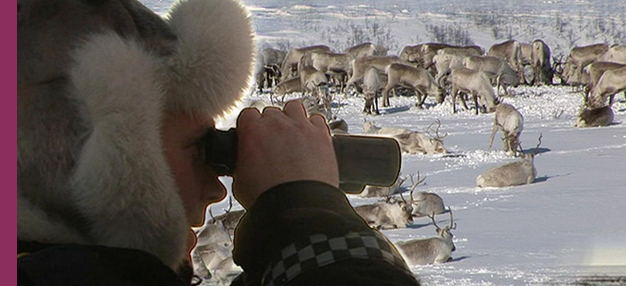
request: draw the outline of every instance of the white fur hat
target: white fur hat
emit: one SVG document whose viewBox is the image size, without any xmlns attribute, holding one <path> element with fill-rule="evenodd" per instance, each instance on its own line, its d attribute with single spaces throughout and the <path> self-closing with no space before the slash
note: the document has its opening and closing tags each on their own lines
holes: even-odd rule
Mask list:
<svg viewBox="0 0 626 286">
<path fill-rule="evenodd" d="M 139 249 L 155 255 L 172 268 L 176 268 L 186 255 L 186 237 L 188 232 L 183 205 L 162 150 L 160 128 L 163 109 L 181 109 L 194 116 L 215 117 L 222 115 L 239 100 L 249 85 L 254 61 L 254 48 L 250 17 L 245 7 L 237 0 L 184 0 L 175 4 L 164 20 L 135 0 L 18 0 L 18 229 L 18 239 L 51 243 L 80 243 Z"/>
</svg>

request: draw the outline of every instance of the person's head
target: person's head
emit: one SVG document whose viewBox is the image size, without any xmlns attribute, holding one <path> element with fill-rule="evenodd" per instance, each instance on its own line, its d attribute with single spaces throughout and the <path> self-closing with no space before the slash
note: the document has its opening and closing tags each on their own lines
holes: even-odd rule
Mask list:
<svg viewBox="0 0 626 286">
<path fill-rule="evenodd" d="M 205 204 L 224 198 L 224 190 L 211 169 L 204 165 L 198 140 L 213 124 L 213 119 L 225 114 L 243 94 L 251 77 L 254 46 L 250 20 L 246 9 L 236 0 L 188 0 L 175 4 L 165 19 L 157 15 L 135 0 L 18 0 L 18 83 L 18 177 L 18 239 L 52 243 L 81 243 L 140 249 L 155 255 L 170 267 L 176 267 L 185 254 L 189 226 L 202 224 Z"/>
</svg>

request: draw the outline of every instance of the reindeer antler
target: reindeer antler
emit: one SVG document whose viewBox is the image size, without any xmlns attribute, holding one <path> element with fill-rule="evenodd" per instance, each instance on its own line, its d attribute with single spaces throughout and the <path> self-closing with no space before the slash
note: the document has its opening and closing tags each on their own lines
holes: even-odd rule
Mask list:
<svg viewBox="0 0 626 286">
<path fill-rule="evenodd" d="M 456 223 L 453 223 L 454 219 L 453 221 L 453 214 L 451 208 L 449 208 L 450 214 L 450 222 L 449 229 L 456 229 Z"/>
<path fill-rule="evenodd" d="M 212 212 L 212 206 L 209 206 L 209 212 L 210 216 L 212 219 L 211 223 L 212 221 L 212 223 L 216 223 L 217 221 Z"/>
<path fill-rule="evenodd" d="M 429 136 L 437 139 L 440 140 L 448 136 L 448 133 L 444 134 L 446 135 L 441 136 L 438 132 L 441 126 L 441 122 L 438 118 L 436 121 L 430 124 L 426 131 L 426 132 Z M 431 132 L 430 133 L 432 126 L 436 123 L 438 124 L 435 130 L 435 136 L 432 135 Z"/>
<path fill-rule="evenodd" d="M 413 195 L 414 191 L 418 185 L 419 185 L 427 178 L 425 177 L 420 180 L 420 173 L 421 172 L 417 171 L 417 178 L 418 179 L 414 180 L 414 174 L 409 174 L 409 175 L 411 182 L 410 197 L 411 195 L 411 203 L 413 203 L 414 199 Z"/>
<path fill-rule="evenodd" d="M 539 146 L 540 146 L 542 142 L 541 138 L 542 140 L 542 133 L 540 133 L 540 136 L 538 138 L 538 143 L 534 149 L 533 154 L 537 154 Z"/>
<path fill-rule="evenodd" d="M 429 219 L 430 217 L 433 224 L 436 228 L 438 230 L 442 229 L 436 224 L 436 223 L 434 219 L 435 213 L 434 211 L 432 214 L 433 215 L 428 215 Z"/>
</svg>

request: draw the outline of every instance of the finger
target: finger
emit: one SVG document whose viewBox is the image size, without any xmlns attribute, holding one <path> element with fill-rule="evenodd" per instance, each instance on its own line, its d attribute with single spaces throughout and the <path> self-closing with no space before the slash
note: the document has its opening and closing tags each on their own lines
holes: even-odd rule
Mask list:
<svg viewBox="0 0 626 286">
<path fill-rule="evenodd" d="M 237 119 L 237 126 L 240 127 L 243 125 L 246 125 L 261 118 L 261 115 L 257 108 L 244 108 L 240 113 Z"/>
<path fill-rule="evenodd" d="M 309 117 L 309 121 L 315 126 L 319 128 L 323 128 L 327 130 L 329 133 L 329 129 L 325 119 L 322 115 L 318 114 L 315 114 Z"/>
<path fill-rule="evenodd" d="M 261 116 L 263 117 L 267 117 L 284 116 L 284 114 L 282 110 L 280 108 L 272 106 L 268 106 L 264 108 Z"/>
<path fill-rule="evenodd" d="M 296 100 L 293 100 L 286 103 L 284 110 L 285 114 L 293 119 L 299 120 L 303 120 L 306 119 L 306 110 L 304 110 L 304 107 L 301 102 Z"/>
</svg>

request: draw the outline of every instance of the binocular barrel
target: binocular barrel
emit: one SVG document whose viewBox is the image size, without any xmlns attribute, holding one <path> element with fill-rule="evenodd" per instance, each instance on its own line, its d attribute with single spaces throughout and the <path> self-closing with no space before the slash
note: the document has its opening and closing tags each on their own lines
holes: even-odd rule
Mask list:
<svg viewBox="0 0 626 286">
<path fill-rule="evenodd" d="M 396 140 L 391 138 L 347 135 L 334 135 L 332 139 L 338 164 L 340 185 L 341 190 L 350 194 L 359 194 L 366 185 L 383 186 L 390 186 L 396 181 L 400 171 L 401 161 L 401 153 L 400 148 Z M 236 128 L 227 131 L 213 130 L 209 131 L 205 137 L 205 162 L 209 165 L 221 176 L 232 176 L 236 168 L 237 150 L 237 141 Z"/>
</svg>

